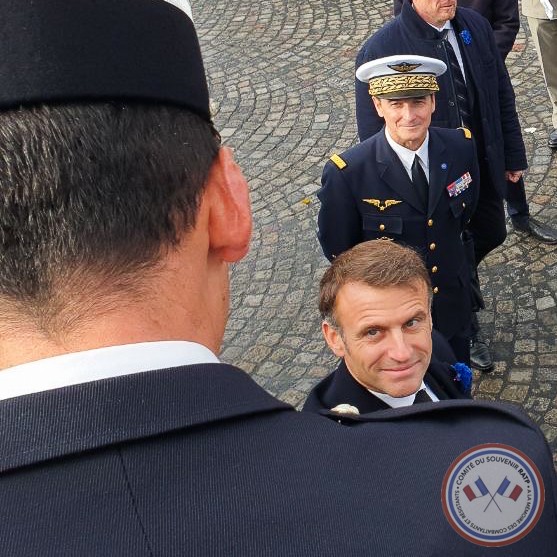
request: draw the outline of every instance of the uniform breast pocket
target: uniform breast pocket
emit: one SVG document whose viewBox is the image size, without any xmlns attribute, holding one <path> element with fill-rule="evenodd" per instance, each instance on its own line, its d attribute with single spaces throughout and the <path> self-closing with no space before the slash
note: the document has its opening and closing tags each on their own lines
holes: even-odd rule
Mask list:
<svg viewBox="0 0 557 557">
<path fill-rule="evenodd" d="M 451 211 L 454 217 L 454 218 L 458 218 L 462 215 L 466 208 L 466 200 L 465 196 L 459 196 L 450 200 L 450 205 Z"/>
<path fill-rule="evenodd" d="M 363 230 L 365 239 L 372 239 L 385 237 L 390 238 L 401 236 L 403 231 L 403 220 L 401 217 L 391 216 L 369 215 L 363 214 Z"/>
</svg>

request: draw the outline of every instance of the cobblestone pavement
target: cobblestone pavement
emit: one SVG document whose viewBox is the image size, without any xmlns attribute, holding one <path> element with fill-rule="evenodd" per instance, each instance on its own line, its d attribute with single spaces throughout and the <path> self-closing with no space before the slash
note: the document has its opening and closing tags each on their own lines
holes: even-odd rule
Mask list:
<svg viewBox="0 0 557 557">
<path fill-rule="evenodd" d="M 318 201 L 316 195 L 324 162 L 332 152 L 343 150 L 356 142 L 353 87 L 354 58 L 362 42 L 391 16 L 391 1 L 351 0 L 260 0 L 254 3 L 237 0 L 198 0 L 193 7 L 207 69 L 217 125 L 226 143 L 234 148 L 251 186 L 254 217 L 254 232 L 250 256 L 232 269 L 233 295 L 231 317 L 221 358 L 246 369 L 265 389 L 298 407 L 313 384 L 333 369 L 334 361 L 322 342 L 316 306 L 316 286 L 326 264 L 315 235 Z M 480 316 L 497 362 L 492 374 L 475 374 L 475 398 L 509 401 L 522 405 L 545 432 L 557 461 L 557 247 L 545 246 L 510 231 L 506 242 L 482 264 L 481 275 L 487 307 Z M 557 156 L 545 145 L 550 124 L 550 105 L 528 29 L 523 25 L 507 62 L 517 94 L 517 102 L 530 162 L 527 184 L 532 213 L 557 226 L 557 203 L 553 196 L 557 180 Z"/>
</svg>

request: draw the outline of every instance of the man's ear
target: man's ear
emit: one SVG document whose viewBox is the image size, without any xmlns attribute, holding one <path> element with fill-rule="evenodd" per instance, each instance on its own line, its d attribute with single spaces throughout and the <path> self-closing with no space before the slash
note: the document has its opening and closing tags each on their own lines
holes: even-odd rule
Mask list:
<svg viewBox="0 0 557 557">
<path fill-rule="evenodd" d="M 344 342 L 341 335 L 339 330 L 326 321 L 322 321 L 322 332 L 326 342 L 329 347 L 334 354 L 339 358 L 343 358 L 346 352 Z"/>
<path fill-rule="evenodd" d="M 381 100 L 376 97 L 372 97 L 372 100 L 377 112 L 380 117 L 384 117 L 384 115 L 381 106 Z"/>
<path fill-rule="evenodd" d="M 209 214 L 209 249 L 223 260 L 230 263 L 242 259 L 248 252 L 252 228 L 251 210 L 248 184 L 240 168 L 234 160 L 231 150 L 222 146 L 214 161 L 209 174 L 205 193 L 210 203 Z"/>
</svg>

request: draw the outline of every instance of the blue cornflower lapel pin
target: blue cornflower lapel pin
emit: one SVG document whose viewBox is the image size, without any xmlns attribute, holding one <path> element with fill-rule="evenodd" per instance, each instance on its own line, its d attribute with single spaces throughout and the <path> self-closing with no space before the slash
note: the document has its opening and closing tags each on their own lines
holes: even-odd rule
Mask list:
<svg viewBox="0 0 557 557">
<path fill-rule="evenodd" d="M 468 29 L 463 29 L 459 34 L 462 40 L 465 45 L 470 45 L 472 42 L 472 36 Z"/>
<path fill-rule="evenodd" d="M 470 367 L 463 363 L 458 362 L 450 366 L 454 369 L 455 373 L 454 381 L 459 382 L 462 392 L 466 393 L 470 393 L 471 389 L 473 376 Z"/>
</svg>

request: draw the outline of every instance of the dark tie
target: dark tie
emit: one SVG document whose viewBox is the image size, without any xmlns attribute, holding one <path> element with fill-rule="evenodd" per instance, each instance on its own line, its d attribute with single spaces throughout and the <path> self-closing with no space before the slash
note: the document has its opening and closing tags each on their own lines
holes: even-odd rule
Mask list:
<svg viewBox="0 0 557 557">
<path fill-rule="evenodd" d="M 418 155 L 415 155 L 413 163 L 411 168 L 412 182 L 416 191 L 424 207 L 427 209 L 428 205 L 428 182 L 423 169 L 420 163 L 420 159 Z"/>
<path fill-rule="evenodd" d="M 432 402 L 432 400 L 427 393 L 425 389 L 420 389 L 416 394 L 413 404 L 423 403 L 424 402 Z"/>
<path fill-rule="evenodd" d="M 448 32 L 450 30 L 446 29 L 441 32 L 441 39 L 443 40 L 449 63 L 451 77 L 455 92 L 460 118 L 462 126 L 469 128 L 471 125 L 471 115 L 468 90 L 457 58 L 454 50 L 448 39 Z"/>
</svg>

